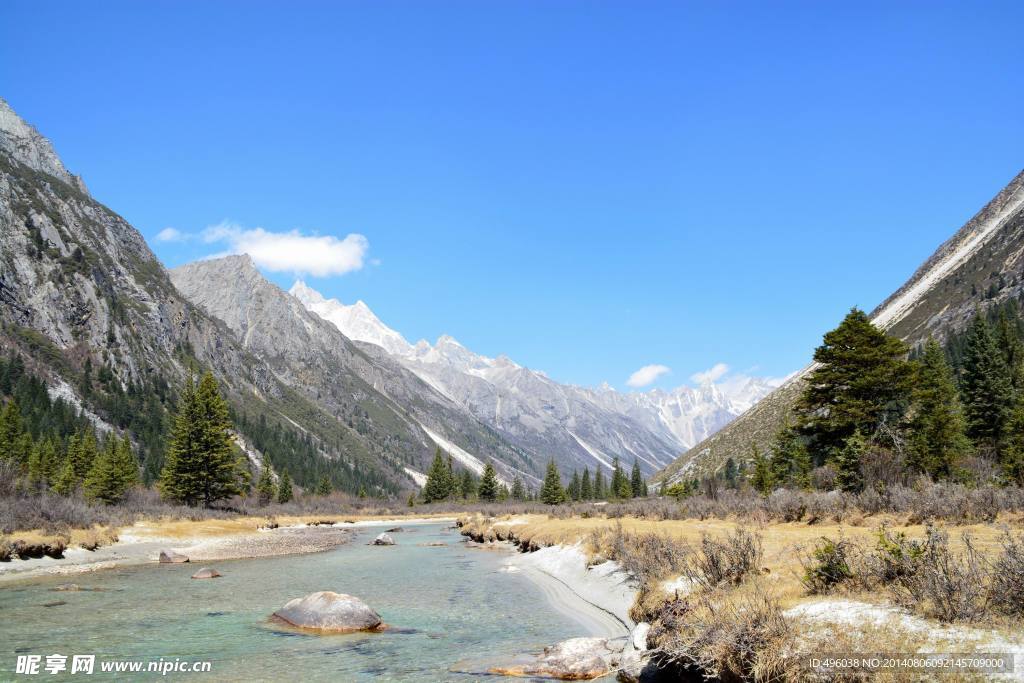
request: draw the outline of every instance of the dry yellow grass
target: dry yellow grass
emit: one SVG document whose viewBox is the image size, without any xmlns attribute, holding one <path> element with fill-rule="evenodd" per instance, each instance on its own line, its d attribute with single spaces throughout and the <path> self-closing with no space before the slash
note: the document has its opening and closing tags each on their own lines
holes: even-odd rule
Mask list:
<svg viewBox="0 0 1024 683">
<path fill-rule="evenodd" d="M 612 519 L 594 517 L 562 519 L 539 515 L 521 515 L 490 520 L 481 516 L 463 519 L 464 524 L 484 533 L 489 529 L 494 538 L 503 539 L 512 534 L 516 539 L 540 546 L 583 543 L 593 557 L 604 550 L 591 544 L 596 533 L 613 531 L 620 524 L 624 532 L 662 534 L 693 545 L 698 544 L 703 536 L 722 537 L 740 527 L 760 535 L 764 554 L 761 566 L 766 580 L 785 608 L 807 597 L 800 580 L 803 570 L 800 560 L 803 551 L 809 550 L 823 537 L 844 538 L 872 545 L 881 524 L 888 524 L 891 530 L 903 532 L 910 538 L 919 539 L 925 536 L 927 526 L 901 524 L 899 519 L 883 516 L 865 518 L 856 526 L 837 524 L 776 523 L 758 524 L 729 520 L 657 520 L 630 518 Z M 949 533 L 951 548 L 958 550 L 962 547 L 961 535 L 968 533 L 978 549 L 985 553 L 998 551 L 1004 524 L 974 524 L 959 526 L 942 526 Z M 869 594 L 856 597 L 876 602 L 876 596 Z"/>
</svg>

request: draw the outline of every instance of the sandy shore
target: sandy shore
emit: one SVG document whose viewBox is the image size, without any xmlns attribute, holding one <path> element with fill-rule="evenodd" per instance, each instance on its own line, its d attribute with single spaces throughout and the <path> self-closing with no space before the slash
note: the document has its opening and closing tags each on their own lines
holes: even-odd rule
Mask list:
<svg viewBox="0 0 1024 683">
<path fill-rule="evenodd" d="M 64 576 L 108 569 L 119 566 L 155 563 L 161 550 L 170 549 L 185 555 L 194 563 L 233 559 L 249 559 L 326 551 L 351 541 L 358 529 L 452 522 L 452 518 L 361 519 L 327 524 L 313 524 L 301 521 L 285 524 L 273 529 L 260 529 L 259 520 L 247 519 L 213 520 L 205 522 L 141 522 L 118 531 L 118 542 L 89 551 L 79 548 L 68 548 L 61 559 L 45 558 L 0 562 L 0 582 L 45 576 Z"/>
</svg>

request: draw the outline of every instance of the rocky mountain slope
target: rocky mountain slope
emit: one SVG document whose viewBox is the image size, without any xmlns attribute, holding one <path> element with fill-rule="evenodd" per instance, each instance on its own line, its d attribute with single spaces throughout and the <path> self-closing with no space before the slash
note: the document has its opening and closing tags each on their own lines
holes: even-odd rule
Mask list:
<svg viewBox="0 0 1024 683">
<path fill-rule="evenodd" d="M 747 377 L 717 385 L 709 383 L 697 388 L 681 387 L 670 392 L 660 391 L 620 393 L 607 386 L 595 389 L 559 384 L 542 373 L 519 365 L 506 357 L 491 358 L 472 352 L 450 336 L 441 336 L 434 345 L 422 340 L 414 345 L 379 320 L 362 300 L 351 305 L 327 299 L 301 281 L 296 283 L 289 292 L 311 311 L 330 322 L 350 338 L 363 343 L 363 348 L 380 348 L 440 392 L 526 452 L 543 461 L 551 454 L 564 472 L 585 467 L 609 469 L 616 455 L 628 466 L 635 458 L 648 475 L 667 465 L 677 453 L 713 433 L 774 388 L 774 383 Z"/>
<path fill-rule="evenodd" d="M 508 443 L 495 432 L 384 353 L 358 347 L 330 323 L 310 312 L 297 300 L 264 278 L 247 255 L 195 262 L 171 271 L 171 279 L 179 291 L 203 310 L 226 323 L 247 350 L 266 360 L 280 381 L 353 426 L 368 412 L 376 424 L 388 424 L 387 431 L 374 436 L 375 444 L 401 460 L 414 479 L 425 472 L 438 444 L 465 466 L 481 474 L 486 458 L 494 461 L 501 478 L 510 483 L 518 473 L 528 485 L 538 485 L 546 460 L 531 457 Z M 355 415 L 350 410 L 354 394 L 364 397 Z"/>
<path fill-rule="evenodd" d="M 311 484 L 323 473 L 348 490 L 396 491 L 410 483 L 404 468 L 408 461 L 422 462 L 432 449 L 394 427 L 391 416 L 375 409 L 383 399 L 370 386 L 349 386 L 347 395 L 328 410 L 278 377 L 278 369 L 247 350 L 224 323 L 204 313 L 181 296 L 139 232 L 89 194 L 83 182 L 65 169 L 51 144 L 0 99 L 0 345 L 6 352 L 19 352 L 57 395 L 88 410 L 104 427 L 130 433 L 140 449 L 147 478 L 155 476 L 161 464 L 163 424 L 188 367 L 210 368 L 222 383 L 235 414 L 252 428 L 240 441 L 249 444 L 273 444 L 276 450 L 267 454 L 276 464 L 288 462 L 300 484 Z M 259 454 L 250 451 L 250 459 L 261 461 Z"/>
<path fill-rule="evenodd" d="M 1024 177 L 1024 171 L 1018 175 L 918 268 L 911 278 L 870 314 L 874 323 L 912 346 L 920 344 L 930 336 L 942 341 L 952 332 L 963 328 L 978 309 L 1011 298 L 1020 298 L 1024 291 Z M 753 446 L 765 450 L 803 388 L 804 378 L 812 366 L 808 366 L 725 428 L 691 448 L 657 476 L 656 481 L 668 483 L 716 471 L 730 456 L 738 460 L 749 459 Z"/>
</svg>

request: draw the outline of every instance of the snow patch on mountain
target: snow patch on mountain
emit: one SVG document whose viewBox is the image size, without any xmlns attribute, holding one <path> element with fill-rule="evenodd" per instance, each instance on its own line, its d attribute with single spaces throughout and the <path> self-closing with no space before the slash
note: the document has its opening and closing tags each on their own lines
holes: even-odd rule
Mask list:
<svg viewBox="0 0 1024 683">
<path fill-rule="evenodd" d="M 408 467 L 403 467 L 404 471 L 412 478 L 417 486 L 422 489 L 426 486 L 427 481 L 427 477 L 426 475 Z"/>
</svg>

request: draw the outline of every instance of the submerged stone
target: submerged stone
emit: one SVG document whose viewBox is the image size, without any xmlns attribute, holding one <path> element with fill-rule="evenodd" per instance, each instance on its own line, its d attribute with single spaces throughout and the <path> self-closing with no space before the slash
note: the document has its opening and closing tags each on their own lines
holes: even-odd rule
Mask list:
<svg viewBox="0 0 1024 683">
<path fill-rule="evenodd" d="M 210 568 L 202 568 L 191 576 L 192 579 L 208 579 L 220 577 L 222 576 L 217 570 Z"/>
<path fill-rule="evenodd" d="M 358 598 L 350 595 L 326 591 L 322 591 L 289 601 L 284 607 L 275 612 L 273 616 L 295 627 L 325 633 L 347 633 L 359 631 L 376 631 L 385 628 L 380 615 Z"/>
<path fill-rule="evenodd" d="M 159 563 L 186 563 L 190 562 L 188 557 L 175 551 L 168 549 L 161 551 L 159 555 Z"/>
<path fill-rule="evenodd" d="M 372 543 L 372 545 L 387 545 L 385 546 L 395 545 L 395 543 L 391 536 L 387 533 L 382 533 L 376 537 Z"/>
<path fill-rule="evenodd" d="M 542 676 L 562 680 L 590 680 L 606 675 L 617 666 L 621 652 L 609 644 L 608 638 L 582 637 L 567 640 L 545 648 L 542 654 L 532 663 L 507 667 L 494 667 L 489 672 L 503 675 L 527 677 L 532 676 Z"/>
</svg>

